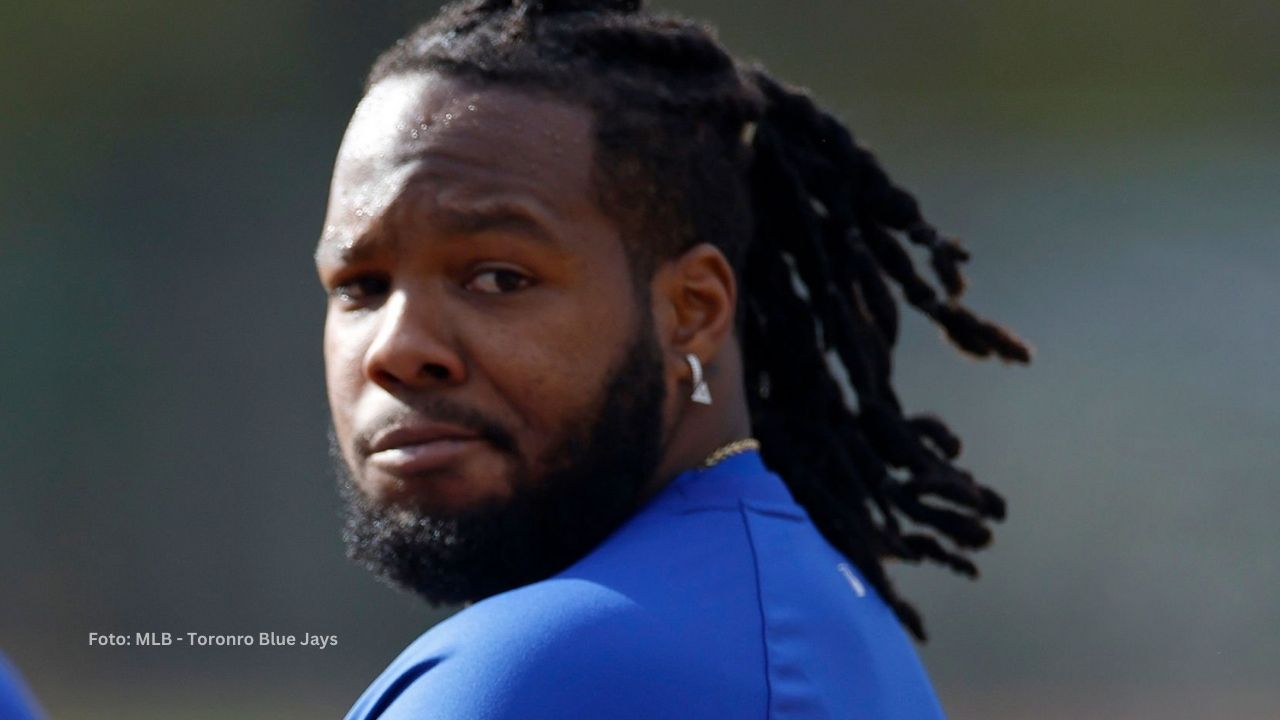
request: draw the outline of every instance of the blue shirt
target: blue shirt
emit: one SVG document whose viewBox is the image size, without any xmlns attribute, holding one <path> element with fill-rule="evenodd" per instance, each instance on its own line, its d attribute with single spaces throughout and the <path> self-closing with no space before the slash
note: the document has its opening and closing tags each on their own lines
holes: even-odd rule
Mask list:
<svg viewBox="0 0 1280 720">
<path fill-rule="evenodd" d="M 670 718 L 810 720 L 943 718 L 941 709 L 908 638 L 891 611 L 848 560 L 826 542 L 778 476 L 766 469 L 755 451 L 728 458 L 711 468 L 684 471 L 585 558 L 553 577 L 485 599 L 432 628 L 410 645 L 359 698 L 347 720 L 459 720 L 605 718 L 624 720 Z"/>
<path fill-rule="evenodd" d="M 36 720 L 42 716 L 36 708 L 35 704 L 22 682 L 20 676 L 4 655 L 0 653 L 0 720 Z"/>
</svg>

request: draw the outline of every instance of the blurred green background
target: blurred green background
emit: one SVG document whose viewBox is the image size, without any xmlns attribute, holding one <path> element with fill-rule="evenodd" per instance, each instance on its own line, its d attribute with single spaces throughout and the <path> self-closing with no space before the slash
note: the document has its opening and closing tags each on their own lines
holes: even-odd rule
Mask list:
<svg viewBox="0 0 1280 720">
<path fill-rule="evenodd" d="M 895 571 L 927 617 L 934 637 L 921 651 L 953 718 L 1280 718 L 1280 522 L 1280 248 L 1280 4 L 1264 0 L 1086 3 L 671 0 L 656 6 L 711 20 L 733 50 L 816 92 L 922 201 L 929 217 L 972 249 L 970 306 L 1019 330 L 1039 351 L 1031 368 L 965 361 L 911 315 L 897 358 L 896 381 L 909 410 L 940 412 L 966 439 L 964 465 L 1009 496 L 1012 514 L 983 560 L 984 579 L 973 584 L 933 568 Z M 55 718 L 300 718 L 339 716 L 393 655 L 440 616 L 378 584 L 343 559 L 327 446 L 320 344 L 323 299 L 310 266 L 334 153 L 369 62 L 436 4 L 379 0 L 180 3 L 46 1 L 0 5 L 0 642 Z M 88 632 L 335 633 L 336 649 L 88 648 Z"/>
</svg>

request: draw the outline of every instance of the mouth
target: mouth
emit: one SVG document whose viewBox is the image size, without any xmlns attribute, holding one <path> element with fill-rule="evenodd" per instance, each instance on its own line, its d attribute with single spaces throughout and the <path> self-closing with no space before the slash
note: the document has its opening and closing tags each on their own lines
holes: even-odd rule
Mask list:
<svg viewBox="0 0 1280 720">
<path fill-rule="evenodd" d="M 475 432 L 453 425 L 441 423 L 425 423 L 421 424 L 396 426 L 376 434 L 370 444 L 367 460 L 374 467 L 389 474 L 400 477 L 407 477 L 419 475 L 447 467 L 459 460 L 463 454 L 473 450 L 485 442 L 483 438 Z"/>
</svg>

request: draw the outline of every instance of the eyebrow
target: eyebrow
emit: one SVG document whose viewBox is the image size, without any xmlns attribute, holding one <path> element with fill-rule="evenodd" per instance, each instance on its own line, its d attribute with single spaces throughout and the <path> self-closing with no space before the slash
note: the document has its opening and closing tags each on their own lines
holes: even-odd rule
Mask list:
<svg viewBox="0 0 1280 720">
<path fill-rule="evenodd" d="M 433 223 L 447 234 L 472 235 L 487 232 L 505 232 L 527 236 L 543 244 L 554 245 L 555 240 L 546 227 L 538 218 L 538 214 L 520 203 L 500 200 L 482 202 L 473 206 L 441 207 L 437 209 Z"/>
<path fill-rule="evenodd" d="M 447 236 L 459 237 L 487 232 L 502 232 L 525 237 L 545 246 L 553 246 L 558 243 L 535 213 L 520 203 L 503 200 L 494 200 L 470 205 L 438 207 L 431 213 L 430 223 L 435 230 Z M 395 251 L 401 239 L 397 234 L 384 232 L 385 220 L 378 220 L 371 229 L 348 241 L 323 235 L 315 252 L 317 262 L 331 262 L 337 264 L 356 264 L 382 251 Z"/>
</svg>

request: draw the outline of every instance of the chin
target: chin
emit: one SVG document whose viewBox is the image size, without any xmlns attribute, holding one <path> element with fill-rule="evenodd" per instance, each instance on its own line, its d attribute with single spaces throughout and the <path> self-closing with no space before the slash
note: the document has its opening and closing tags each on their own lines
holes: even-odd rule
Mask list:
<svg viewBox="0 0 1280 720">
<path fill-rule="evenodd" d="M 409 477 L 401 477 L 375 471 L 362 475 L 358 484 L 361 494 L 375 507 L 441 516 L 464 515 L 480 509 L 499 506 L 509 501 L 512 494 L 510 481 L 504 478 L 480 477 L 457 470 L 442 470 Z"/>
</svg>

